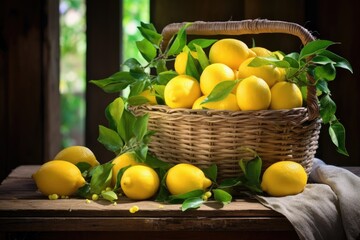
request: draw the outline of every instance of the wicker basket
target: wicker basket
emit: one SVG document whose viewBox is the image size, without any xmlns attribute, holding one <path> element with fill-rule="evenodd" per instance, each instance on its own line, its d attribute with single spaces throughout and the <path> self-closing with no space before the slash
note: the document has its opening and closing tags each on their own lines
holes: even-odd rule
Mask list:
<svg viewBox="0 0 360 240">
<path fill-rule="evenodd" d="M 312 168 L 313 158 L 316 152 L 321 125 L 315 87 L 308 87 L 307 107 L 285 110 L 235 111 L 202 110 L 180 109 L 171 109 L 166 106 L 160 105 L 153 106 L 147 105 L 132 107 L 133 112 L 138 115 L 149 113 L 149 129 L 156 131 L 149 146 L 149 150 L 160 159 L 172 163 L 190 163 L 203 168 L 215 163 L 218 167 L 218 179 L 239 176 L 239 169 L 238 160 L 242 158 L 249 158 L 249 152 L 242 151 L 240 147 L 247 147 L 256 151 L 263 160 L 263 170 L 276 161 L 289 160 L 301 163 L 309 174 Z M 216 22 L 196 22 L 187 29 L 187 34 L 198 35 L 234 35 L 268 33 L 282 33 L 291 34 L 299 37 L 303 44 L 315 39 L 308 31 L 299 25 L 287 22 L 264 20 L 244 20 L 246 21 Z M 170 39 L 184 23 L 174 23 L 165 27 L 162 33 L 164 38 L 163 47 L 167 45 Z"/>
</svg>

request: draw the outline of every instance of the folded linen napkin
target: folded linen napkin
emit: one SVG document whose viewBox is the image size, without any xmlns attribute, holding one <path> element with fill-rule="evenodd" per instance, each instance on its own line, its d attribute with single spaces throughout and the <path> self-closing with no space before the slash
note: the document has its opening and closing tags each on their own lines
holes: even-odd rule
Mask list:
<svg viewBox="0 0 360 240">
<path fill-rule="evenodd" d="M 309 182 L 303 192 L 299 194 L 283 197 L 267 197 L 258 195 L 254 196 L 264 205 L 284 215 L 292 224 L 300 239 L 313 240 L 339 240 L 343 239 L 354 240 L 360 239 L 360 178 L 346 169 L 326 164 L 319 159 L 315 158 L 313 168 L 309 178 Z"/>
</svg>

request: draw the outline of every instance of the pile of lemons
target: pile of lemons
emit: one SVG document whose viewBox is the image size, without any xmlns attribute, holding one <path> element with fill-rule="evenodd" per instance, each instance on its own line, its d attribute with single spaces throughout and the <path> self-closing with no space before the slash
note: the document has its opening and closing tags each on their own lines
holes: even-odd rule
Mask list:
<svg viewBox="0 0 360 240">
<path fill-rule="evenodd" d="M 54 158 L 54 159 L 43 164 L 32 176 L 40 192 L 49 197 L 49 199 L 67 198 L 71 196 L 75 196 L 78 189 L 86 184 L 86 182 L 76 164 L 80 162 L 84 162 L 89 164 L 94 167 L 100 164 L 91 150 L 83 146 L 72 146 L 62 149 Z M 126 152 L 113 159 L 111 188 L 114 188 L 117 180 L 116 178 L 120 170 L 127 167 L 120 180 L 121 192 L 130 199 L 135 200 L 142 200 L 154 198 L 159 190 L 160 185 L 162 181 L 157 173 L 153 168 L 137 161 L 134 152 Z M 291 161 L 282 161 L 273 164 L 266 169 L 262 177 L 261 188 L 270 195 L 279 197 L 301 193 L 304 189 L 307 183 L 307 175 L 304 168 L 298 163 Z M 164 182 L 169 193 L 173 195 L 184 194 L 196 190 L 204 190 L 204 198 L 210 194 L 209 189 L 214 183 L 207 177 L 201 169 L 194 165 L 186 163 L 179 163 L 170 168 L 165 175 Z"/>
<path fill-rule="evenodd" d="M 284 57 L 278 51 L 272 52 L 262 47 L 256 47 L 250 48 L 241 40 L 229 38 L 225 38 L 217 41 L 212 45 L 209 51 L 208 58 L 210 63 L 202 72 L 199 79 L 186 75 L 186 68 L 188 60 L 188 52 L 182 52 L 175 57 L 174 69 L 179 74 L 170 80 L 165 86 L 164 95 L 165 104 L 171 108 L 211 109 L 236 111 L 243 110 L 289 109 L 303 106 L 303 100 L 301 92 L 299 88 L 296 84 L 286 81 L 286 69 L 268 65 L 257 67 L 248 66 L 255 57 L 275 57 L 280 58 Z M 215 102 L 202 103 L 211 92 L 217 84 L 223 81 L 234 81 L 240 80 L 233 90 L 225 99 Z M 148 90 L 143 95 L 149 99 L 150 104 L 156 104 L 155 93 Z M 192 57 L 197 58 L 197 53 L 190 51 Z"/>
</svg>

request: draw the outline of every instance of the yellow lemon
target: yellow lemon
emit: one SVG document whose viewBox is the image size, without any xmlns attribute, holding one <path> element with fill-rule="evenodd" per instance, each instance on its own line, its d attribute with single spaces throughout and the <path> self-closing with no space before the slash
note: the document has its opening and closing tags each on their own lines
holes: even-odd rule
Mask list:
<svg viewBox="0 0 360 240">
<path fill-rule="evenodd" d="M 269 87 L 266 82 L 262 79 L 255 76 L 251 76 L 242 80 L 238 85 L 236 93 L 237 102 L 241 110 L 263 110 L 268 109 L 271 101 L 271 92 Z"/>
<path fill-rule="evenodd" d="M 145 97 L 148 101 L 149 104 L 152 105 L 156 105 L 157 103 L 156 97 L 155 90 L 145 89 L 147 90 L 145 90 L 138 95 Z"/>
<path fill-rule="evenodd" d="M 203 71 L 200 77 L 200 84 L 201 92 L 205 95 L 209 95 L 214 88 L 217 84 L 223 81 L 230 80 L 235 80 L 235 75 L 234 70 L 231 69 L 231 68 L 224 64 L 220 63 L 215 63 L 207 66 Z"/>
<path fill-rule="evenodd" d="M 254 52 L 256 56 L 262 57 L 266 57 L 273 56 L 273 53 L 267 49 L 263 47 L 253 47 L 249 49 Z"/>
<path fill-rule="evenodd" d="M 179 75 L 183 75 L 186 74 L 186 69 L 188 58 L 188 52 L 182 52 L 176 56 L 174 66 L 175 70 Z M 193 56 L 191 57 L 197 58 L 197 52 L 192 51 L 189 53 Z"/>
<path fill-rule="evenodd" d="M 271 100 L 270 109 L 276 110 L 279 109 L 289 109 L 299 107 L 301 107 L 303 103 L 303 100 L 301 91 L 298 86 L 294 83 L 282 81 L 275 84 L 271 89 L 271 96 L 272 96 Z"/>
<path fill-rule="evenodd" d="M 131 199 L 136 200 L 144 200 L 150 198 L 155 195 L 159 187 L 160 181 L 158 176 L 154 169 L 147 166 L 141 165 L 132 166 L 125 171 L 121 179 L 121 188 L 126 196 Z"/>
<path fill-rule="evenodd" d="M 256 67 L 252 67 L 247 65 L 255 58 L 249 58 L 243 62 L 239 67 L 237 76 L 239 79 L 248 77 L 252 75 L 261 78 L 266 81 L 266 82 L 271 88 L 276 82 L 280 81 L 284 81 L 285 77 L 285 75 L 284 71 L 277 67 L 271 65 L 267 65 Z"/>
<path fill-rule="evenodd" d="M 209 61 L 212 63 L 221 63 L 225 64 L 231 68 L 234 69 L 238 69 L 238 68 L 243 61 L 248 58 L 250 53 L 249 50 L 248 46 L 243 42 L 239 40 L 230 38 L 227 38 L 219 40 L 212 45 L 209 51 Z"/>
<path fill-rule="evenodd" d="M 85 184 L 85 180 L 82 175 L 79 169 L 73 164 L 67 161 L 61 160 L 53 160 L 43 164 L 32 176 L 40 192 L 47 196 L 52 194 L 56 194 L 60 196 L 70 196 L 74 194 L 77 190 Z"/>
<path fill-rule="evenodd" d="M 201 92 L 199 82 L 194 78 L 190 76 L 186 75 L 178 75 L 170 80 L 166 85 L 164 91 L 164 97 L 166 105 L 172 108 L 191 108 L 195 100 L 201 96 Z"/>
<path fill-rule="evenodd" d="M 137 165 L 140 164 L 136 161 L 136 157 L 134 153 L 132 152 L 128 152 L 121 154 L 122 155 L 116 157 L 112 162 L 114 164 L 112 170 L 112 185 L 114 186 L 116 183 L 117 177 L 119 170 L 130 165 L 133 166 L 133 165 Z"/>
<path fill-rule="evenodd" d="M 278 197 L 297 194 L 303 191 L 306 185 L 307 181 L 307 175 L 305 170 L 302 165 L 296 162 L 290 161 L 281 161 L 273 164 L 268 167 L 265 171 L 262 178 L 261 186 L 262 190 L 268 193 L 269 195 Z"/>
<path fill-rule="evenodd" d="M 96 158 L 93 152 L 88 148 L 84 146 L 71 146 L 63 149 L 59 152 L 57 154 L 54 158 L 56 160 L 64 160 L 72 163 L 76 165 L 77 163 L 81 162 L 85 162 L 91 165 L 91 166 L 95 166 L 99 165 L 99 163 Z"/>
<path fill-rule="evenodd" d="M 170 193 L 173 195 L 183 194 L 195 190 L 204 190 L 211 186 L 212 183 L 211 180 L 206 177 L 201 169 L 191 164 L 181 163 L 176 165 L 169 169 L 166 178 L 166 185 Z"/>
<path fill-rule="evenodd" d="M 280 60 L 283 60 L 284 56 L 284 54 L 280 51 L 275 51 L 271 53 Z"/>
<path fill-rule="evenodd" d="M 208 96 L 202 96 L 195 101 L 193 105 L 192 109 L 205 109 L 224 110 L 236 111 L 240 110 L 239 105 L 238 107 L 237 100 L 235 94 L 231 93 L 224 99 L 219 101 L 206 103 L 205 104 L 201 104 L 206 98 Z"/>
</svg>

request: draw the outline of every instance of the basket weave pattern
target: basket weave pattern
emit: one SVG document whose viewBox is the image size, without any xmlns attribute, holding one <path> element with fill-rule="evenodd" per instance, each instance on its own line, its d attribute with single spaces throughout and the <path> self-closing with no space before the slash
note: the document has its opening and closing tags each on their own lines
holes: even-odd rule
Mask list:
<svg viewBox="0 0 360 240">
<path fill-rule="evenodd" d="M 256 151 L 263 160 L 263 170 L 276 161 L 291 160 L 302 164 L 309 175 L 312 168 L 313 158 L 316 152 L 321 125 L 315 87 L 308 86 L 307 107 L 284 110 L 238 111 L 175 109 L 160 105 L 155 106 L 145 105 L 130 108 L 136 115 L 149 114 L 149 129 L 156 131 L 149 145 L 149 150 L 160 159 L 174 164 L 181 163 L 190 163 L 203 168 L 216 163 L 218 167 L 218 179 L 239 176 L 239 169 L 238 160 L 243 159 L 248 159 L 252 156 L 249 152 L 241 150 L 242 147 L 250 148 Z M 299 37 L 303 44 L 315 39 L 308 31 L 297 24 L 277 21 L 261 20 L 245 20 L 236 22 L 194 22 L 187 30 L 187 34 L 202 35 L 235 35 L 273 32 L 291 34 Z M 184 23 L 174 23 L 165 27 L 162 33 L 164 37 L 163 45 L 167 45 L 169 40 Z"/>
</svg>

